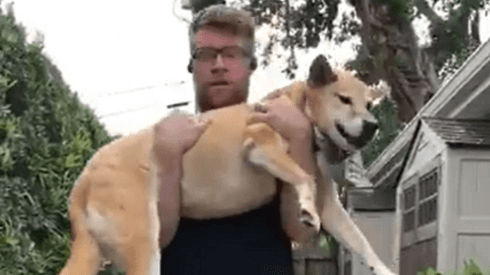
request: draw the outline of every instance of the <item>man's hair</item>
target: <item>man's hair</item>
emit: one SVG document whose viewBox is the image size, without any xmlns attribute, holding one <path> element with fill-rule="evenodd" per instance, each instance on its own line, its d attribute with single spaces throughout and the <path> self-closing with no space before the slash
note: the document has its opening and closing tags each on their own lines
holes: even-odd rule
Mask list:
<svg viewBox="0 0 490 275">
<path fill-rule="evenodd" d="M 253 17 L 246 11 L 221 5 L 213 5 L 198 12 L 194 17 L 193 21 L 190 26 L 189 31 L 190 49 L 191 55 L 196 51 L 195 38 L 196 34 L 202 27 L 212 27 L 230 32 L 235 35 L 240 36 L 244 42 L 244 49 L 246 53 L 253 57 L 254 51 L 254 24 Z"/>
</svg>

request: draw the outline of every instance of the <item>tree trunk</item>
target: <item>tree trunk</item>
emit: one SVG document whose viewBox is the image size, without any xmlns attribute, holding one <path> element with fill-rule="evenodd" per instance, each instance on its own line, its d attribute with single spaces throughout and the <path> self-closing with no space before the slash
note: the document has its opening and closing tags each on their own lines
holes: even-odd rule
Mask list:
<svg viewBox="0 0 490 275">
<path fill-rule="evenodd" d="M 360 77 L 368 83 L 374 83 L 381 79 L 385 80 L 392 87 L 391 95 L 398 108 L 398 118 L 403 122 L 409 122 L 437 90 L 440 84 L 434 69 L 433 63 L 427 53 L 418 47 L 415 33 L 410 21 L 403 13 L 402 8 L 396 6 L 396 0 L 388 4 L 384 1 L 356 0 L 350 0 L 362 22 L 361 32 L 362 47 L 353 67 L 358 68 Z"/>
</svg>

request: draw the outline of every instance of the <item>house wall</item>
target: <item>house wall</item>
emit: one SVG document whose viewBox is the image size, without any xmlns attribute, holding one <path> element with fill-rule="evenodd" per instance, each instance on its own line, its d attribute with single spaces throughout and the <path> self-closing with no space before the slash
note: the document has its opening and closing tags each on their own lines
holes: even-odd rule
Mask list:
<svg viewBox="0 0 490 275">
<path fill-rule="evenodd" d="M 416 140 L 410 156 L 402 176 L 400 180 L 402 182 L 416 174 L 421 174 L 421 173 L 427 165 L 430 162 L 439 157 L 446 148 L 446 144 L 424 123 L 422 123 L 420 131 Z"/>
<path fill-rule="evenodd" d="M 447 157 L 447 180 L 443 203 L 441 210 L 441 217 L 439 233 L 438 256 L 438 269 L 444 273 L 464 268 L 464 261 L 474 260 L 484 272 L 490 271 L 490 172 L 490 149 L 449 149 Z"/>
<path fill-rule="evenodd" d="M 423 224 L 419 224 L 419 216 L 422 215 L 419 207 L 424 201 L 420 196 L 420 178 L 429 173 L 435 171 L 437 174 L 438 181 L 436 198 L 437 202 L 437 209 L 440 209 L 440 189 L 445 177 L 442 169 L 446 161 L 444 156 L 447 149 L 446 144 L 423 122 L 400 180 L 400 183 L 397 188 L 397 206 L 396 217 L 397 233 L 396 238 L 398 242 L 399 273 L 412 275 L 429 266 L 436 267 L 438 258 L 437 245 L 439 241 L 437 238 L 438 220 Z M 403 216 L 409 212 L 413 213 L 413 226 L 406 231 L 404 229 Z M 405 190 L 412 187 L 412 194 L 414 203 L 412 207 L 405 207 L 405 202 L 409 206 L 408 198 L 405 198 Z"/>
<path fill-rule="evenodd" d="M 403 247 L 400 252 L 400 275 L 413 275 L 422 270 L 430 266 L 435 268 L 437 259 L 437 238 L 433 238 L 418 242 L 410 246 Z"/>
<path fill-rule="evenodd" d="M 356 211 L 351 214 L 352 219 L 364 234 L 379 257 L 392 271 L 396 271 L 392 266 L 394 261 L 393 256 L 395 229 L 395 213 L 390 211 L 378 212 L 373 212 L 369 211 L 363 212 Z M 361 260 L 360 256 L 356 254 L 351 255 L 352 262 L 351 269 L 353 274 L 370 274 L 370 271 L 366 265 L 361 264 Z"/>
</svg>

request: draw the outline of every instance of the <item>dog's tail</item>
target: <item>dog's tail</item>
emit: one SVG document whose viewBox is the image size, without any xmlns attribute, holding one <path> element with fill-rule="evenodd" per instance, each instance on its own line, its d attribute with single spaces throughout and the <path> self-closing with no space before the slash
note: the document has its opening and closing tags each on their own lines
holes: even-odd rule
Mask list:
<svg viewBox="0 0 490 275">
<path fill-rule="evenodd" d="M 70 193 L 68 211 L 71 227 L 72 240 L 70 256 L 66 265 L 61 271 L 59 275 L 86 275 L 97 274 L 98 268 L 100 264 L 100 260 L 99 248 L 97 242 L 93 236 L 89 231 L 87 227 L 87 214 L 86 210 L 88 193 L 90 189 L 90 177 L 89 168 L 86 167 L 74 185 Z"/>
</svg>

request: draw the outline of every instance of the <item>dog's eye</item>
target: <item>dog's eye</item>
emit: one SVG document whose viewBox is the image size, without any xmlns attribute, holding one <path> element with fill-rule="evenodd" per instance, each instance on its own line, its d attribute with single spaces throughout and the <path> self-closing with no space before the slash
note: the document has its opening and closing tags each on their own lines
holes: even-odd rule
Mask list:
<svg viewBox="0 0 490 275">
<path fill-rule="evenodd" d="M 346 97 L 341 95 L 338 95 L 339 99 L 343 102 L 342 103 L 350 105 L 352 104 L 352 101 L 350 97 Z"/>
</svg>

